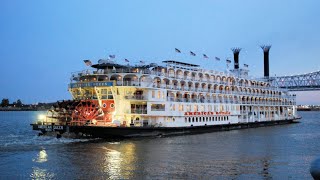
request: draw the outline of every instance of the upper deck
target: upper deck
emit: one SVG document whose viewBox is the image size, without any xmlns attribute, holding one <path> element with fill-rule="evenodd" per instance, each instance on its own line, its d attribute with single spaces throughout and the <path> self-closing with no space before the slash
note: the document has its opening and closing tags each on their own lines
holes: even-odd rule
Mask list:
<svg viewBox="0 0 320 180">
<path fill-rule="evenodd" d="M 121 65 L 113 63 L 106 63 L 91 66 L 97 68 L 94 70 L 88 70 L 72 73 L 72 81 L 69 86 L 69 88 L 99 87 L 118 86 L 124 86 L 140 88 L 147 88 L 156 89 L 154 88 L 166 89 L 174 94 L 171 98 L 182 92 L 195 96 L 195 101 L 199 101 L 200 96 L 205 96 L 206 100 L 201 102 L 211 102 L 210 98 L 214 100 L 214 96 L 238 96 L 241 98 L 253 97 L 259 99 L 269 98 L 273 101 L 279 101 L 282 99 L 287 98 L 289 102 L 295 102 L 295 96 L 289 94 L 286 90 L 271 86 L 270 82 L 264 80 L 254 79 L 248 76 L 242 77 L 235 73 L 231 72 L 222 72 L 211 70 L 202 69 L 198 65 L 169 60 L 163 62 L 165 65 L 160 66 L 154 63 L 147 65 L 138 65 L 134 66 L 126 65 Z M 180 95 L 179 101 L 187 101 Z"/>
</svg>

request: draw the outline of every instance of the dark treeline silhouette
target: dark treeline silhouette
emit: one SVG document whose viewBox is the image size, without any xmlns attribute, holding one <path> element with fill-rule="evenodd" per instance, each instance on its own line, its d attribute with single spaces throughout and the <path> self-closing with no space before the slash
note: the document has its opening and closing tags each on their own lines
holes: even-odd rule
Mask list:
<svg viewBox="0 0 320 180">
<path fill-rule="evenodd" d="M 0 111 L 30 111 L 45 110 L 49 109 L 56 103 L 46 103 L 28 104 L 23 104 L 21 100 L 19 99 L 11 103 L 9 99 L 7 98 L 3 98 L 1 101 L 0 107 Z"/>
</svg>

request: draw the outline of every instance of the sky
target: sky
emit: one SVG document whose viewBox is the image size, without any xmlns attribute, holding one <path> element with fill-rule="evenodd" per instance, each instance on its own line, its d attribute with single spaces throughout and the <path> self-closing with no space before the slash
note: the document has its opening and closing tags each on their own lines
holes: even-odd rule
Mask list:
<svg viewBox="0 0 320 180">
<path fill-rule="evenodd" d="M 11 102 L 20 99 L 25 103 L 50 102 L 71 98 L 67 88 L 70 78 L 71 72 L 81 71 L 87 68 L 82 60 L 89 59 L 95 64 L 100 58 L 105 58 L 110 54 L 115 54 L 117 63 L 124 63 L 124 58 L 130 59 L 130 63 L 142 61 L 149 63 L 154 62 L 159 63 L 164 60 L 173 59 L 190 63 L 195 63 L 210 69 L 225 69 L 225 58 L 233 59 L 231 48 L 236 47 L 241 47 L 240 58 L 240 67 L 245 63 L 249 65 L 250 75 L 257 77 L 263 77 L 263 54 L 259 46 L 265 44 L 271 44 L 270 57 L 270 75 L 280 76 L 306 73 L 320 70 L 319 54 L 320 50 L 320 20 L 320 0 L 270 0 L 266 1 L 250 0 L 203 0 L 199 1 L 175 0 L 148 1 L 144 0 L 86 1 L 82 0 L 32 1 L 0 0 L 0 59 L 1 63 L 0 76 L 0 98 L 9 98 Z M 320 104 L 320 91 L 314 92 L 298 92 L 297 104 Z M 204 59 L 199 55 L 206 53 L 210 59 Z M 175 53 L 174 48 L 178 48 L 183 52 L 180 54 Z M 194 57 L 189 55 L 189 50 L 194 52 L 198 55 Z M 214 57 L 222 58 L 220 62 L 215 61 Z"/>
</svg>

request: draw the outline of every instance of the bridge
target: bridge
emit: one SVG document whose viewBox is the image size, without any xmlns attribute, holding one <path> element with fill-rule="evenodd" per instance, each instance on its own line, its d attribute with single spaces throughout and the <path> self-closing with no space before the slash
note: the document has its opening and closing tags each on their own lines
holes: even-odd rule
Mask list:
<svg viewBox="0 0 320 180">
<path fill-rule="evenodd" d="M 272 82 L 272 84 L 279 87 L 288 89 L 290 91 L 313 91 L 320 90 L 320 71 L 315 71 L 317 72 L 313 72 L 304 74 L 288 76 L 274 77 L 270 77 L 270 79 Z"/>
</svg>

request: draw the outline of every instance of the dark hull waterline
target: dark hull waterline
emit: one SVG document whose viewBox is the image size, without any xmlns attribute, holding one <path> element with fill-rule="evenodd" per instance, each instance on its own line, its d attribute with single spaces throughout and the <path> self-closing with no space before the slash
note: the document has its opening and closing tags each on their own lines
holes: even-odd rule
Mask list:
<svg viewBox="0 0 320 180">
<path fill-rule="evenodd" d="M 30 124 L 33 126 L 33 130 L 40 130 L 45 135 L 48 131 L 52 132 L 52 131 L 56 132 L 60 134 L 69 133 L 67 134 L 73 133 L 77 135 L 95 138 L 126 138 L 135 137 L 158 136 L 166 136 L 177 135 L 190 134 L 207 133 L 221 131 L 225 131 L 242 129 L 263 127 L 268 126 L 281 125 L 295 123 L 299 122 L 294 119 L 288 120 L 266 121 L 258 122 L 254 122 L 233 124 L 215 125 L 198 126 L 178 127 L 114 127 L 92 126 L 64 126 L 56 129 L 54 126 L 50 126 L 51 130 L 47 128 L 46 129 L 41 126 L 37 124 Z"/>
</svg>

